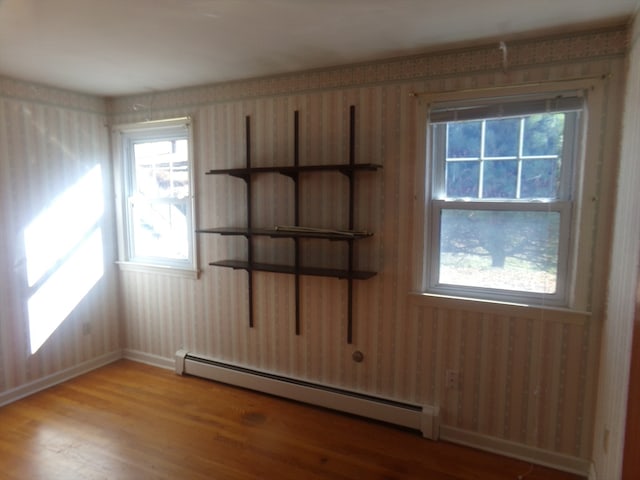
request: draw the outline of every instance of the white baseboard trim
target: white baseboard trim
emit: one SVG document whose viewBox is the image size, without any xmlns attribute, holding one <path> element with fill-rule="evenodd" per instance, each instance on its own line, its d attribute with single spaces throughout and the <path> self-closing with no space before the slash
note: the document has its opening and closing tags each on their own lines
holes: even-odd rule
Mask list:
<svg viewBox="0 0 640 480">
<path fill-rule="evenodd" d="M 168 358 L 135 350 L 127 349 L 123 349 L 123 358 L 134 361 L 165 369 L 175 370 L 175 358 Z"/>
<path fill-rule="evenodd" d="M 9 390 L 0 394 L 0 407 L 11 403 L 51 387 L 98 368 L 114 362 L 122 358 L 122 350 L 117 350 L 52 374 L 20 386 Z"/>
<path fill-rule="evenodd" d="M 584 476 L 590 475 L 591 462 L 585 459 L 557 453 L 532 447 L 518 443 L 484 435 L 440 424 L 440 439 L 513 458 L 571 473 Z"/>
</svg>

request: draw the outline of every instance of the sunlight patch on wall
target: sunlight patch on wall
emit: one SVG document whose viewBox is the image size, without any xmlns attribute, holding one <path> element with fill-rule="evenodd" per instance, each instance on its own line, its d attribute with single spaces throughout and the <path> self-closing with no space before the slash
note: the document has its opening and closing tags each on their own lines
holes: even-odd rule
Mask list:
<svg viewBox="0 0 640 480">
<path fill-rule="evenodd" d="M 31 353 L 35 353 L 62 323 L 104 274 L 102 232 L 99 225 L 104 209 L 101 168 L 97 166 L 62 194 L 25 229 L 24 238 L 27 263 L 27 281 L 32 293 L 27 303 L 29 319 L 30 345 Z"/>
</svg>

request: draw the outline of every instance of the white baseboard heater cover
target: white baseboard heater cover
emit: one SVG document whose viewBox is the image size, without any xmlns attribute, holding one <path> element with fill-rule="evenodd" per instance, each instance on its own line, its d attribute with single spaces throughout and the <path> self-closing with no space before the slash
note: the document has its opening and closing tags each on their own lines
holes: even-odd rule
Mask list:
<svg viewBox="0 0 640 480">
<path fill-rule="evenodd" d="M 436 440 L 439 436 L 438 407 L 411 404 L 322 385 L 224 363 L 219 361 L 190 353 L 185 350 L 178 350 L 176 354 L 176 374 L 187 374 L 225 383 L 339 411 L 373 419 L 421 431 L 425 438 Z"/>
</svg>

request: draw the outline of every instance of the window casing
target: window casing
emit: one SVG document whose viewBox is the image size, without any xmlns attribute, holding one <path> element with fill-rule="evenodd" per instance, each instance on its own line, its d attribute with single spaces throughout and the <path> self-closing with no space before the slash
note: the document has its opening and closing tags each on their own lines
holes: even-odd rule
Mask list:
<svg viewBox="0 0 640 480">
<path fill-rule="evenodd" d="M 426 240 L 425 288 L 427 292 L 446 295 L 512 302 L 566 306 L 569 300 L 571 259 L 569 253 L 574 229 L 576 174 L 584 108 L 582 96 L 575 91 L 550 94 L 495 98 L 431 104 L 429 113 L 428 144 L 427 212 L 429 217 Z"/>
<path fill-rule="evenodd" d="M 133 266 L 160 267 L 165 270 L 196 271 L 192 172 L 193 167 L 191 123 L 188 117 L 170 120 L 156 121 L 118 127 L 121 158 L 120 171 L 120 185 L 116 185 L 120 193 L 119 211 L 121 231 L 120 250 L 121 263 Z"/>
</svg>

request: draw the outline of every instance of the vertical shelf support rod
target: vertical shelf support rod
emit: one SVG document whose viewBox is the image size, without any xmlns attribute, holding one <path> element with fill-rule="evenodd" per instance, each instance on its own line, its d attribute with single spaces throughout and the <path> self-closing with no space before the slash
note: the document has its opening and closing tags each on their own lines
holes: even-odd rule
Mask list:
<svg viewBox="0 0 640 480">
<path fill-rule="evenodd" d="M 249 172 L 244 178 L 246 183 L 247 226 L 248 235 L 247 240 L 247 256 L 249 267 L 247 271 L 248 279 L 248 289 L 249 327 L 252 329 L 254 325 L 253 310 L 253 244 L 251 232 L 252 228 L 252 214 L 251 201 L 252 197 L 251 186 L 251 176 Z M 245 135 L 246 157 L 246 167 L 249 171 L 251 167 L 251 151 L 250 128 L 250 115 L 245 116 Z"/>
<path fill-rule="evenodd" d="M 299 336 L 301 332 L 300 325 L 300 238 L 294 237 L 295 259 L 295 334 Z M 300 226 L 299 209 L 300 194 L 299 189 L 299 172 L 296 171 L 292 177 L 294 184 L 294 226 Z M 294 116 L 294 166 L 299 167 L 299 111 L 295 109 Z"/>
<path fill-rule="evenodd" d="M 351 105 L 349 112 L 349 163 L 350 167 L 348 176 L 349 186 L 349 230 L 355 230 L 354 219 L 355 183 L 354 178 L 355 152 L 355 105 Z M 347 280 L 348 284 L 348 290 L 347 294 L 348 306 L 347 343 L 350 344 L 353 342 L 353 280 L 352 275 L 354 267 L 354 239 L 348 239 L 348 267 L 349 275 Z"/>
</svg>

